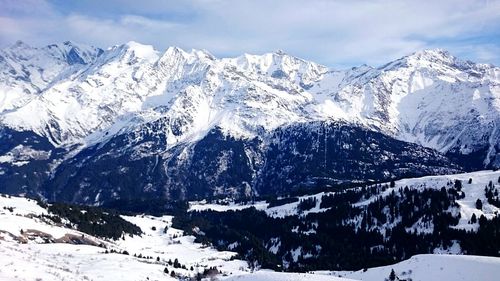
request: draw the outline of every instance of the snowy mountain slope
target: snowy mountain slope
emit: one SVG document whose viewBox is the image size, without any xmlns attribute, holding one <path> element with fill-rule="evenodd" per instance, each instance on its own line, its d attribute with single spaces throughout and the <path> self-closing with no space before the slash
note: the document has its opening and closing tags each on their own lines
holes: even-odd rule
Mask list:
<svg viewBox="0 0 500 281">
<path fill-rule="evenodd" d="M 378 194 L 372 196 L 362 197 L 362 199 L 354 204 L 354 206 L 366 206 L 381 198 L 388 196 L 393 192 L 406 187 L 410 189 L 417 190 L 433 189 L 438 190 L 458 180 L 462 182 L 462 190 L 465 196 L 457 201 L 459 207 L 460 219 L 458 223 L 455 227 L 459 229 L 470 230 L 477 230 L 478 223 L 471 224 L 470 221 L 473 214 L 478 218 L 484 215 L 487 219 L 491 219 L 500 212 L 500 208 L 489 203 L 485 193 L 485 189 L 491 182 L 495 186 L 499 186 L 500 171 L 478 171 L 476 172 L 448 175 L 430 176 L 402 179 L 394 182 L 394 187 L 390 187 Z M 301 216 L 305 216 L 310 213 L 323 212 L 330 208 L 320 208 L 322 197 L 330 195 L 335 192 L 322 192 L 316 194 L 300 196 L 294 202 L 276 206 L 270 207 L 266 201 L 260 201 L 250 204 L 224 204 L 208 203 L 205 201 L 191 201 L 189 211 L 198 211 L 211 210 L 220 212 L 224 212 L 232 210 L 240 210 L 253 207 L 259 210 L 264 210 L 270 217 Z M 314 207 L 308 210 L 302 211 L 298 209 L 299 203 L 303 200 L 311 199 L 314 198 L 316 202 Z M 482 201 L 483 205 L 481 210 L 476 208 L 476 202 L 478 199 Z M 468 183 L 471 178 L 471 183 Z"/>
<path fill-rule="evenodd" d="M 73 229 L 63 224 L 58 224 L 46 219 L 42 215 L 53 215 L 33 200 L 17 197 L 8 197 L 1 195 L 0 200 L 0 246 L 2 253 L 0 275 L 0 280 L 46 280 L 106 280 L 119 277 L 128 280 L 177 280 L 164 272 L 165 267 L 176 272 L 178 276 L 192 276 L 208 267 L 214 267 L 226 274 L 249 274 L 247 262 L 232 258 L 236 253 L 228 252 L 221 252 L 194 242 L 194 237 L 183 235 L 183 232 L 171 227 L 172 216 L 157 217 L 145 216 L 124 216 L 125 219 L 139 226 L 143 232 L 140 236 L 124 234 L 122 238 L 117 240 L 96 237 Z M 173 262 L 176 258 L 185 268 L 178 268 L 168 264 L 169 259 Z M 50 241 L 49 236 L 56 239 Z M 121 254 L 126 251 L 130 254 Z"/>
<path fill-rule="evenodd" d="M 172 216 L 155 217 L 142 215 L 138 216 L 123 216 L 129 221 L 139 226 L 144 233 L 140 236 L 123 235 L 123 239 L 113 240 L 95 237 L 49 221 L 40 219 L 37 215 L 51 215 L 46 209 L 38 205 L 35 201 L 18 197 L 0 196 L 0 249 L 2 253 L 0 257 L 0 280 L 106 280 L 118 278 L 122 280 L 178 280 L 170 275 L 173 270 L 178 277 L 192 276 L 208 267 L 215 267 L 223 273 L 215 276 L 220 280 L 349 280 L 385 280 L 393 268 L 399 278 L 418 280 L 494 280 L 499 273 L 499 258 L 461 255 L 417 255 L 396 264 L 353 272 L 343 271 L 319 271 L 307 274 L 290 272 L 284 273 L 267 270 L 250 271 L 246 262 L 230 258 L 236 253 L 228 252 L 221 252 L 194 242 L 192 236 L 184 236 L 181 231 L 171 227 Z M 104 244 L 106 249 L 102 246 L 76 244 L 68 240 L 46 243 L 44 232 L 58 238 L 73 233 L 77 238 L 83 234 L 87 240 Z M 491 178 L 492 172 L 485 172 L 457 175 L 462 178 L 472 177 L 479 185 Z M 187 268 L 176 268 L 167 261 L 176 259 Z M 398 182 L 398 184 L 409 184 L 409 179 Z M 423 178 L 428 182 L 433 182 L 433 178 Z M 117 253 L 106 253 L 113 248 Z M 413 179 L 421 183 L 423 179 Z M 125 250 L 130 254 L 119 253 Z M 164 274 L 165 267 L 170 271 Z"/>
<path fill-rule="evenodd" d="M 221 272 L 216 275 L 208 275 L 203 277 L 215 276 L 222 280 L 235 278 L 243 280 L 268 277 L 274 280 L 300 280 L 305 277 L 314 280 L 350 280 L 345 278 L 295 273 L 279 273 L 266 270 L 252 272 L 246 262 L 234 258 L 235 253 L 220 251 L 194 242 L 194 237 L 184 235 L 182 231 L 171 227 L 172 216 L 155 217 L 146 215 L 130 216 L 122 216 L 127 220 L 139 226 L 144 233 L 139 236 L 124 235 L 121 239 L 115 240 L 100 238 L 43 219 L 42 215 L 54 215 L 31 199 L 1 195 L 0 201 L 0 249 L 2 253 L 0 260 L 0 280 L 107 280 L 119 278 L 123 280 L 177 280 L 181 278 L 192 277 L 208 268 L 214 267 Z M 46 241 L 47 234 L 57 238 L 73 235 L 77 237 L 84 235 L 87 243 L 75 242 L 68 240 Z M 176 260 L 182 265 L 178 268 L 168 262 Z M 171 276 L 172 270 L 176 273 L 175 277 Z M 166 267 L 170 272 L 163 272 Z M 130 254 L 122 254 L 125 250 Z"/>
<path fill-rule="evenodd" d="M 348 269 L 355 270 L 394 263 L 419 254 L 465 254 L 491 256 L 498 256 L 499 242 L 496 238 L 500 224 L 499 214 L 500 171 L 480 171 L 469 173 L 404 179 L 390 183 L 367 185 L 309 195 L 275 198 L 248 204 L 221 203 L 191 202 L 187 217 L 176 221 L 175 226 L 187 230 L 198 226 L 203 235 L 195 234 L 199 239 L 210 241 L 221 249 L 232 249 L 241 255 L 256 259 L 271 268 L 284 268 L 289 270 Z M 252 237 L 247 241 L 238 239 L 239 235 Z M 266 253 L 255 257 L 254 251 Z"/>
<path fill-rule="evenodd" d="M 242 204 L 244 203 L 237 204 L 233 202 L 229 202 L 226 204 L 209 203 L 205 200 L 199 201 L 191 201 L 189 204 L 189 211 L 204 211 L 209 210 L 221 212 L 240 210 L 253 207 L 257 210 L 264 210 L 270 217 L 279 218 L 290 216 L 295 216 L 299 215 L 304 216 L 310 213 L 326 211 L 324 209 L 320 208 L 322 196 L 332 194 L 329 192 L 322 192 L 320 193 L 311 195 L 299 196 L 295 202 L 285 204 L 276 206 L 269 206 L 270 204 L 265 201 L 260 201 L 249 204 Z M 301 200 L 313 199 L 316 200 L 316 205 L 309 210 L 302 212 L 298 210 L 298 206 Z"/>
<path fill-rule="evenodd" d="M 17 109 L 25 104 L 56 82 L 82 70 L 87 65 L 95 62 L 96 58 L 101 54 L 102 50 L 98 48 L 73 43 L 68 41 L 61 44 L 54 44 L 41 48 L 32 47 L 23 42 L 19 41 L 13 45 L 0 51 L 0 113 L 3 112 Z"/>
<path fill-rule="evenodd" d="M 382 280 L 389 277 L 391 270 L 394 270 L 398 279 L 400 280 L 427 281 L 452 280 L 459 280 L 463 281 L 470 280 L 497 280 L 500 266 L 498 258 L 491 257 L 456 255 L 416 255 L 405 261 L 392 265 L 374 268 L 370 268 L 365 271 L 362 270 L 354 272 L 333 272 L 329 273 L 321 272 L 317 274 L 325 274 L 345 278 L 351 278 L 357 280 L 369 281 Z"/>
<path fill-rule="evenodd" d="M 52 77 L 52 85 L 42 93 L 43 97 L 14 112 L 5 115 L 2 122 L 9 126 L 32 131 L 48 136 L 47 127 L 57 132 L 54 142 L 64 144 L 101 141 L 105 131 L 115 133 L 120 129 L 167 116 L 168 130 L 172 145 L 182 141 L 196 140 L 216 125 L 236 136 L 257 136 L 260 129 L 271 130 L 282 125 L 301 121 L 342 119 L 367 125 L 404 140 L 417 143 L 445 152 L 452 151 L 467 154 L 485 148 L 491 157 L 484 159 L 488 165 L 496 154 L 494 147 L 498 138 L 496 127 L 499 115 L 499 85 L 500 69 L 491 66 L 462 61 L 441 50 L 431 50 L 419 52 L 376 69 L 364 66 L 347 71 L 333 71 L 323 66 L 296 58 L 279 51 L 261 56 L 247 55 L 232 59 L 217 59 L 205 51 L 194 50 L 189 53 L 173 46 L 161 54 L 150 46 L 130 42 L 107 50 L 85 72 L 69 79 Z M 36 108 L 39 116 L 28 116 Z"/>
<path fill-rule="evenodd" d="M 108 280 L 116 278 L 133 281 L 140 280 L 170 280 L 177 280 L 163 273 L 164 266 L 156 264 L 152 264 L 141 262 L 136 258 L 120 254 L 104 254 L 101 248 L 83 245 L 53 244 L 17 244 L 2 241 L 0 244 L 3 256 L 0 260 L 2 267 L 0 274 L 0 280 Z"/>
<path fill-rule="evenodd" d="M 200 148 L 203 140 L 221 142 L 215 165 L 226 163 L 244 168 L 244 179 L 232 179 L 231 168 L 217 171 L 216 178 L 210 182 L 216 189 L 249 195 L 258 184 L 258 168 L 265 164 L 264 152 L 269 145 L 269 137 L 284 128 L 302 127 L 306 136 L 313 137 L 318 122 L 341 121 L 380 132 L 391 137 L 438 150 L 468 171 L 500 166 L 498 156 L 500 136 L 497 127 L 500 117 L 500 71 L 498 67 L 462 61 L 441 50 L 421 51 L 378 68 L 363 66 L 344 71 L 338 71 L 288 55 L 280 51 L 259 56 L 246 54 L 236 58 L 217 58 L 203 50 L 184 51 L 173 46 L 162 53 L 149 46 L 131 42 L 103 50 L 68 43 L 37 49 L 21 45 L 2 51 L 3 82 L 9 89 L 0 91 L 0 108 L 6 108 L 0 114 L 0 142 L 8 144 L 5 149 L 0 149 L 0 181 L 16 182 L 17 192 L 42 193 L 44 184 L 51 185 L 52 181 L 66 182 L 67 178 L 58 179 L 57 174 L 64 174 L 61 163 L 76 163 L 75 154 L 106 160 L 111 150 L 102 148 L 120 145 L 119 157 L 141 161 L 148 167 L 148 172 L 139 177 L 139 192 L 153 185 L 159 195 L 168 187 L 192 178 L 184 172 L 196 157 L 194 148 Z M 34 140 L 45 143 L 43 151 L 52 155 L 44 162 L 34 166 L 12 159 L 12 149 L 21 142 L 28 149 L 35 147 Z M 34 169 L 38 172 L 36 180 L 27 182 L 24 177 Z M 210 134 L 219 130 L 223 136 L 213 141 Z M 87 184 L 85 179 L 77 177 L 75 187 Z M 70 175 L 86 174 L 84 170 L 71 170 Z M 235 153 L 232 139 L 244 154 Z M 27 89 L 26 95 L 11 94 L 11 88 L 20 93 Z M 22 73 L 22 68 L 30 70 L 23 77 L 13 73 Z M 105 167 L 91 174 L 106 174 Z M 428 174 L 440 173 L 438 169 L 427 169 Z M 96 191 L 86 201 L 95 201 Z M 224 170 L 228 176 L 218 177 Z"/>
<path fill-rule="evenodd" d="M 499 117 L 499 69 L 490 65 L 475 64 L 468 61 L 462 61 L 441 50 L 429 50 L 416 53 L 390 63 L 377 69 L 372 69 L 350 83 L 333 96 L 348 103 L 343 106 L 350 108 L 356 108 L 355 100 L 364 105 L 360 113 L 365 120 L 400 139 L 418 143 L 445 152 L 456 154 L 469 154 L 480 151 L 488 150 L 487 157 L 483 158 L 485 165 L 495 162 L 499 136 L 496 127 Z M 354 86 L 360 84 L 360 89 Z"/>
<path fill-rule="evenodd" d="M 437 176 L 428 176 L 420 178 L 403 179 L 395 182 L 395 186 L 386 190 L 382 193 L 359 202 L 355 205 L 360 206 L 369 204 L 378 198 L 386 196 L 399 189 L 407 187 L 411 189 L 421 190 L 428 189 L 437 189 L 454 184 L 455 180 L 460 180 L 462 183 L 462 190 L 464 194 L 463 198 L 456 200 L 459 206 L 460 218 L 459 222 L 455 227 L 459 229 L 472 230 L 478 230 L 478 223 L 471 224 L 470 222 L 473 215 L 478 218 L 484 216 L 488 219 L 495 217 L 500 212 L 500 208 L 492 204 L 488 203 L 485 192 L 485 188 L 491 183 L 498 186 L 500 177 L 500 171 L 479 171 L 476 172 L 460 174 Z M 476 208 L 476 202 L 479 198 L 483 204 L 481 209 Z M 467 182 L 471 179 L 471 183 Z M 415 227 L 419 227 L 417 224 Z"/>
</svg>

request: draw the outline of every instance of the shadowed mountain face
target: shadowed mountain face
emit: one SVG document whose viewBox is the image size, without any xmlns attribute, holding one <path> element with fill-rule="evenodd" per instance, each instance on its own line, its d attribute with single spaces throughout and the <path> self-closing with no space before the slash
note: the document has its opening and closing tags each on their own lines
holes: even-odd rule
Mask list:
<svg viewBox="0 0 500 281">
<path fill-rule="evenodd" d="M 279 52 L 219 59 L 204 51 L 194 50 L 188 53 L 178 48 L 170 48 L 161 53 L 148 46 L 133 42 L 103 50 L 69 42 L 37 48 L 19 42 L 0 53 L 0 192 L 42 194 L 50 199 L 97 204 L 116 199 L 145 198 L 198 198 L 227 195 L 238 197 L 269 193 L 283 194 L 297 189 L 331 185 L 344 182 L 388 179 L 394 177 L 421 175 L 500 167 L 500 133 L 496 125 L 500 123 L 500 68 L 460 60 L 441 50 L 422 51 L 376 68 L 365 66 L 338 71 Z"/>
<path fill-rule="evenodd" d="M 251 139 L 239 139 L 223 134 L 219 128 L 212 129 L 205 137 L 195 143 L 180 145 L 172 149 L 165 150 L 167 139 L 162 135 L 146 133 L 151 126 L 145 126 L 143 132 L 136 132 L 114 137 L 105 144 L 84 149 L 77 155 L 59 165 L 53 178 L 46 185 L 46 196 L 52 200 L 94 204 L 116 200 L 153 199 L 158 197 L 172 199 L 199 199 L 217 196 L 244 198 L 259 194 L 283 195 L 300 189 L 315 188 L 342 183 L 386 180 L 397 177 L 459 172 L 461 168 L 443 155 L 433 150 L 415 144 L 399 141 L 380 133 L 346 124 L 317 122 L 296 125 L 277 129 L 264 136 Z M 136 134 L 142 134 L 139 139 Z"/>
</svg>

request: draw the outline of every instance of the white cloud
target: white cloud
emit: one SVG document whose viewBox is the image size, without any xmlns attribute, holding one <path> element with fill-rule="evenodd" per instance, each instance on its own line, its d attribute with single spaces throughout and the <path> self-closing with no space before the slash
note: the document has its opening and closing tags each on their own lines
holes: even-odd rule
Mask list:
<svg viewBox="0 0 500 281">
<path fill-rule="evenodd" d="M 244 52 L 261 53 L 279 49 L 283 49 L 292 54 L 333 66 L 364 63 L 379 64 L 423 48 L 440 47 L 449 49 L 469 58 L 495 63 L 500 63 L 500 55 L 495 47 L 500 44 L 500 38 L 478 41 L 476 37 L 492 38 L 499 34 L 497 30 L 500 25 L 500 1 L 461 0 L 419 1 L 395 0 L 354 1 L 300 0 L 275 1 L 255 0 L 231 1 L 227 0 L 149 1 L 116 0 L 102 1 L 82 1 L 81 5 L 68 12 L 53 6 L 44 1 L 29 0 L 32 10 L 27 12 L 16 5 L 23 1 L 0 0 L 7 1 L 8 11 L 0 14 L 0 45 L 21 39 L 40 44 L 69 39 L 105 47 L 133 40 L 154 45 L 161 50 L 173 44 L 185 48 L 204 48 L 219 56 L 236 55 Z M 40 12 L 32 8 L 40 4 Z"/>
</svg>

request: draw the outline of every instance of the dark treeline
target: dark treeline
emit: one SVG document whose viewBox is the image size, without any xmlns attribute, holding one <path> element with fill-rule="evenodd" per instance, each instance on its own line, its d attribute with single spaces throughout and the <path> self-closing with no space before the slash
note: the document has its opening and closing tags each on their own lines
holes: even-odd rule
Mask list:
<svg viewBox="0 0 500 281">
<path fill-rule="evenodd" d="M 47 205 L 48 211 L 52 214 L 47 217 L 57 223 L 62 223 L 64 219 L 70 222 L 65 226 L 72 228 L 75 226 L 77 230 L 94 236 L 114 239 L 115 240 L 120 238 L 123 234 L 138 235 L 142 234 L 141 228 L 121 218 L 119 214 L 111 210 L 104 210 L 99 208 L 86 206 L 73 205 L 62 203 L 55 203 L 53 204 Z"/>
<path fill-rule="evenodd" d="M 406 259 L 415 254 L 432 253 L 436 248 L 445 250 L 458 243 L 465 254 L 500 256 L 500 217 L 488 221 L 483 215 L 474 222 L 478 228 L 477 232 L 461 230 L 454 228 L 459 222 L 460 214 L 456 201 L 464 196 L 461 182 L 449 182 L 447 186 L 437 189 L 415 188 L 399 188 L 388 191 L 389 185 L 377 184 L 360 188 L 349 189 L 322 197 L 320 208 L 328 208 L 325 212 L 311 213 L 306 216 L 291 216 L 283 218 L 271 218 L 264 212 L 252 208 L 236 211 L 221 212 L 209 211 L 185 213 L 174 218 L 174 226 L 196 235 L 198 242 L 215 245 L 219 250 L 228 250 L 228 245 L 236 243 L 237 247 L 231 248 L 252 264 L 277 270 L 302 271 L 326 269 L 333 270 L 358 270 L 364 268 L 389 264 Z M 315 198 L 299 201 L 299 211 L 308 210 L 316 205 Z M 273 205 L 280 203 L 286 204 L 297 200 L 287 198 L 275 201 Z M 494 201 L 496 191 L 492 191 Z M 360 201 L 366 204 L 355 205 Z M 202 230 L 194 233 L 193 229 Z M 380 196 L 385 191 L 386 196 Z"/>
</svg>

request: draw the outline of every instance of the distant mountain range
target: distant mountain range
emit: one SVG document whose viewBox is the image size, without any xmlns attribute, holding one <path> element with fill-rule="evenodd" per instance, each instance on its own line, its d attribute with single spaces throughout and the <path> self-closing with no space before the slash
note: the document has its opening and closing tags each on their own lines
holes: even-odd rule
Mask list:
<svg viewBox="0 0 500 281">
<path fill-rule="evenodd" d="M 335 70 L 278 51 L 262 55 L 244 55 L 234 58 L 217 58 L 203 50 L 184 51 L 173 46 L 162 53 L 149 46 L 133 42 L 104 49 L 68 42 L 37 48 L 18 42 L 0 52 L 0 193 L 40 195 L 49 199 L 98 205 L 115 200 L 129 200 L 155 198 L 176 199 L 192 199 L 219 196 L 245 197 L 268 194 L 285 194 L 299 189 L 331 186 L 339 183 L 387 180 L 393 178 L 457 172 L 500 167 L 500 68 L 458 59 L 441 49 L 420 51 L 376 68 L 365 65 L 346 70 Z"/>
</svg>

